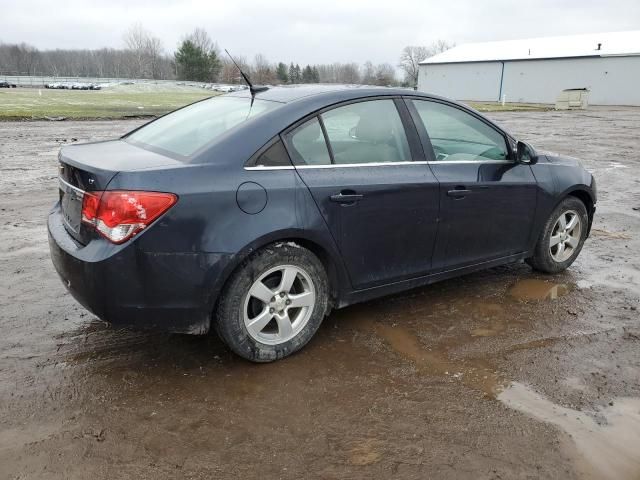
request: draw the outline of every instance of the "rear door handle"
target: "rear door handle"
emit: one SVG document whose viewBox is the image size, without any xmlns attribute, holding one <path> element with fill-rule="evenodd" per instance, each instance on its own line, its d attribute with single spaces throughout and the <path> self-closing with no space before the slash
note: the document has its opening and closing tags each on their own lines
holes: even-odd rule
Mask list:
<svg viewBox="0 0 640 480">
<path fill-rule="evenodd" d="M 354 203 L 364 198 L 364 194 L 359 194 L 348 192 L 350 193 L 344 192 L 340 192 L 339 194 L 331 195 L 329 199 L 333 202 L 344 204 L 349 204 Z"/>
<path fill-rule="evenodd" d="M 449 190 L 447 193 L 448 196 L 456 198 L 462 198 L 472 193 L 472 191 L 468 189 L 462 188 L 455 188 L 457 189 Z"/>
</svg>

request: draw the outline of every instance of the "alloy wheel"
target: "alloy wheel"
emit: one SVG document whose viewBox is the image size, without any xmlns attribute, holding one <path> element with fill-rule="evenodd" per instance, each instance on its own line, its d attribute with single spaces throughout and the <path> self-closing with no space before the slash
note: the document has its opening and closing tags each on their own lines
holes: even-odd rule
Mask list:
<svg viewBox="0 0 640 480">
<path fill-rule="evenodd" d="M 549 248 L 550 254 L 554 261 L 561 263 L 566 261 L 573 255 L 581 240 L 582 224 L 580 217 L 576 211 L 572 210 L 568 210 L 561 213 L 554 226 L 550 237 Z"/>
<path fill-rule="evenodd" d="M 309 274 L 301 268 L 293 265 L 284 265 L 269 269 L 254 282 L 245 296 L 243 304 L 243 312 L 244 324 L 249 335 L 255 340 L 264 344 L 275 345 L 284 343 L 295 337 L 307 324 L 312 314 L 316 299 L 316 291 L 315 286 Z"/>
</svg>

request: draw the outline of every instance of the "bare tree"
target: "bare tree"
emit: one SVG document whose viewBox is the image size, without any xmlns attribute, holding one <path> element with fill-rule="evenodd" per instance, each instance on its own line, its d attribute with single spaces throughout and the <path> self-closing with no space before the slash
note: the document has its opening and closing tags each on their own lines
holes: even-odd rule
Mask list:
<svg viewBox="0 0 640 480">
<path fill-rule="evenodd" d="M 396 85 L 399 83 L 396 78 L 394 66 L 386 63 L 375 65 L 368 60 L 362 67 L 356 63 L 344 63 L 322 64 L 312 66 L 316 73 L 319 83 L 336 83 L 357 84 L 380 85 Z"/>
<path fill-rule="evenodd" d="M 252 77 L 251 78 L 252 83 L 263 84 L 271 84 L 276 83 L 276 79 L 275 70 L 263 54 L 256 54 L 254 58 Z"/>
<path fill-rule="evenodd" d="M 397 84 L 395 74 L 396 73 L 394 68 L 391 64 L 387 63 L 383 63 L 375 66 L 375 80 L 374 84 L 382 86 L 391 86 Z"/>
<path fill-rule="evenodd" d="M 151 36 L 148 36 L 145 47 L 145 51 L 148 61 L 151 77 L 151 78 L 156 79 L 162 78 L 161 67 L 162 69 L 162 59 L 163 49 L 162 44 L 159 38 Z"/>
<path fill-rule="evenodd" d="M 202 28 L 195 28 L 193 32 L 186 36 L 185 39 L 191 41 L 196 47 L 201 49 L 204 52 L 208 54 L 214 51 L 218 56 L 219 52 L 218 44 L 212 40 L 206 30 Z"/>
<path fill-rule="evenodd" d="M 338 79 L 339 83 L 356 84 L 360 82 L 360 69 L 358 63 L 347 63 L 339 66 L 338 71 Z"/>
<path fill-rule="evenodd" d="M 0 44 L 0 71 L 6 74 L 13 73 L 20 74 L 66 76 L 109 77 L 125 77 L 136 78 L 140 77 L 137 66 L 138 56 L 130 49 L 122 50 L 105 48 L 97 50 L 64 50 L 60 49 L 40 51 L 29 45 Z M 174 68 L 171 58 L 163 52 L 158 39 L 151 37 L 147 46 L 145 57 L 149 67 L 148 74 L 154 78 L 167 79 L 174 78 Z"/>
<path fill-rule="evenodd" d="M 42 61 L 40 52 L 34 47 L 24 43 L 19 44 L 0 45 L 0 71 L 7 73 L 25 73 L 33 75 L 42 67 Z"/>
<path fill-rule="evenodd" d="M 422 46 L 406 46 L 401 53 L 399 67 L 404 71 L 406 80 L 413 86 L 417 85 L 419 67 L 419 63 L 429 56 L 429 51 L 428 47 Z"/>
<path fill-rule="evenodd" d="M 222 83 L 231 84 L 244 82 L 238 69 L 228 57 L 221 57 L 221 69 L 219 79 Z M 233 56 L 241 69 L 251 77 L 251 69 L 245 57 L 241 56 Z"/>
<path fill-rule="evenodd" d="M 367 85 L 371 85 L 375 83 L 375 67 L 371 61 L 367 61 L 364 65 L 363 72 L 362 82 Z"/>
<path fill-rule="evenodd" d="M 130 66 L 130 71 L 134 77 L 144 77 L 147 70 L 147 66 L 146 49 L 148 36 L 147 32 L 139 22 L 132 25 L 131 26 L 124 35 L 124 41 L 126 46 L 133 54 L 134 64 Z"/>
<path fill-rule="evenodd" d="M 73 50 L 60 50 L 40 51 L 26 44 L 14 45 L 0 44 L 0 69 L 4 72 L 9 72 L 64 76 L 172 79 L 178 75 L 174 56 L 166 54 L 159 39 L 147 31 L 139 23 L 133 25 L 123 37 L 127 49 Z M 361 65 L 354 63 L 339 63 L 307 65 L 303 71 L 297 64 L 292 64 L 286 73 L 290 74 L 291 66 L 296 72 L 296 82 L 306 82 L 389 85 L 399 85 L 394 67 L 385 63 L 376 65 L 369 61 Z M 215 55 L 217 46 L 204 29 L 198 28 L 184 38 L 204 52 L 215 65 L 206 81 L 221 81 L 225 83 L 243 83 L 242 79 L 237 69 L 228 58 Z M 263 54 L 257 54 L 250 65 L 244 57 L 235 57 L 241 67 L 255 83 L 270 84 L 277 83 L 275 64 L 271 64 Z M 403 53 L 411 53 L 415 67 L 413 77 L 414 81 L 417 75 L 417 65 L 424 55 L 429 55 L 445 49 L 449 46 L 446 42 L 438 41 L 420 53 L 419 47 L 407 47 Z"/>
<path fill-rule="evenodd" d="M 429 46 L 406 46 L 401 53 L 399 67 L 405 72 L 405 80 L 412 86 L 416 86 L 417 84 L 419 68 L 419 63 L 430 57 L 449 49 L 454 45 L 442 40 L 438 40 Z"/>
<path fill-rule="evenodd" d="M 430 56 L 432 56 L 450 49 L 456 46 L 456 44 L 452 42 L 452 43 L 446 41 L 441 39 L 439 39 L 432 43 L 431 48 Z"/>
<path fill-rule="evenodd" d="M 124 42 L 132 54 L 133 65 L 129 65 L 130 76 L 144 78 L 150 77 L 155 79 L 161 77 L 160 68 L 160 59 L 163 54 L 163 49 L 161 40 L 144 29 L 141 23 L 134 23 L 124 35 Z"/>
</svg>

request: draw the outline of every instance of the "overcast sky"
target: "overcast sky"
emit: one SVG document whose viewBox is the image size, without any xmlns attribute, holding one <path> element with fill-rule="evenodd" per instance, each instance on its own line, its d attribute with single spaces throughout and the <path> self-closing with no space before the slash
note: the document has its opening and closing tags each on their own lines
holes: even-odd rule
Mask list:
<svg viewBox="0 0 640 480">
<path fill-rule="evenodd" d="M 569 34 L 616 31 L 640 29 L 640 0 L 554 0 L 532 1 L 484 0 L 446 0 L 437 2 L 421 0 L 281 0 L 183 0 L 0 0 L 0 42 L 26 42 L 42 49 L 123 47 L 123 34 L 132 23 L 138 22 L 161 39 L 166 50 L 172 53 L 183 35 L 196 27 L 204 27 L 221 48 L 227 48 L 233 53 L 250 58 L 257 53 L 263 53 L 272 61 L 311 63 L 366 61 L 396 63 L 401 49 L 406 45 L 427 45 L 438 39 L 458 43 Z"/>
</svg>

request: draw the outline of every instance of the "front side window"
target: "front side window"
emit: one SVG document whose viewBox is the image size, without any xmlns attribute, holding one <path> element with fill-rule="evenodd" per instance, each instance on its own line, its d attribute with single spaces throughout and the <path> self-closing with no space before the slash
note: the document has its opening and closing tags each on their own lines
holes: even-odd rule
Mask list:
<svg viewBox="0 0 640 480">
<path fill-rule="evenodd" d="M 325 165 L 332 164 L 320 123 L 316 117 L 315 117 L 285 135 L 292 161 L 296 165 Z"/>
<path fill-rule="evenodd" d="M 412 161 L 406 134 L 400 116 L 393 100 L 386 99 L 355 103 L 333 109 L 321 115 L 336 164 L 356 164 Z"/>
<path fill-rule="evenodd" d="M 499 132 L 481 120 L 460 109 L 437 102 L 418 100 L 412 100 L 429 136 L 437 161 L 470 161 L 503 160 L 508 159 L 508 151 L 504 136 Z"/>
<path fill-rule="evenodd" d="M 252 106 L 249 98 L 220 96 L 193 104 L 162 117 L 127 136 L 126 140 L 144 147 L 154 147 L 181 156 L 187 157 L 229 130 L 250 118 L 255 117 L 277 107 L 280 103 L 256 99 Z"/>
</svg>

